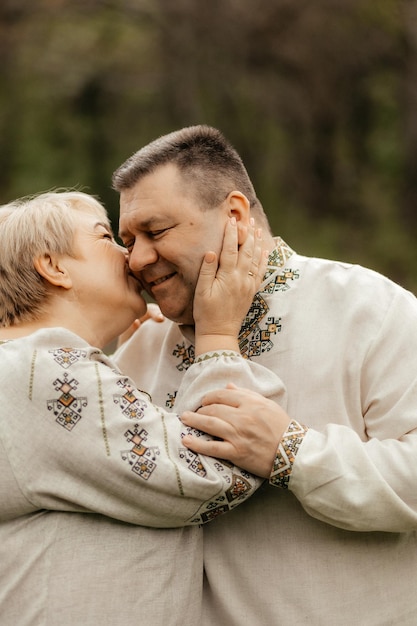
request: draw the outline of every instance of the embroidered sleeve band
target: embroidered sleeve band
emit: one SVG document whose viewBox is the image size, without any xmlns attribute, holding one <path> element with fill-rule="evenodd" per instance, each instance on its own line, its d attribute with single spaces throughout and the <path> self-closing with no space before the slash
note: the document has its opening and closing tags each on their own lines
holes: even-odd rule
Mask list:
<svg viewBox="0 0 417 626">
<path fill-rule="evenodd" d="M 295 420 L 292 419 L 280 442 L 277 451 L 269 481 L 272 486 L 288 489 L 288 485 L 295 459 L 308 428 L 300 424 Z"/>
<path fill-rule="evenodd" d="M 227 357 L 240 357 L 240 353 L 233 351 L 210 351 L 212 352 L 207 352 L 200 355 L 196 358 L 196 363 L 200 362 L 205 361 L 212 358 Z"/>
</svg>

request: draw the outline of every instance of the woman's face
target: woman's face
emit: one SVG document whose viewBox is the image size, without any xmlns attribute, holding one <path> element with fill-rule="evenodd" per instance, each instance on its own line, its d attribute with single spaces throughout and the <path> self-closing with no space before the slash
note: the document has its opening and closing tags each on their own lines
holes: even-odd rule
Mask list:
<svg viewBox="0 0 417 626">
<path fill-rule="evenodd" d="M 80 304 L 92 317 L 114 329 L 114 337 L 124 331 L 137 317 L 141 317 L 146 311 L 146 303 L 140 294 L 142 289 L 140 282 L 129 272 L 127 251 L 116 243 L 109 225 L 101 216 L 77 211 L 75 213 L 77 224 L 74 240 L 74 258 L 68 257 L 66 262 L 69 266 L 73 287 L 73 294 Z"/>
</svg>

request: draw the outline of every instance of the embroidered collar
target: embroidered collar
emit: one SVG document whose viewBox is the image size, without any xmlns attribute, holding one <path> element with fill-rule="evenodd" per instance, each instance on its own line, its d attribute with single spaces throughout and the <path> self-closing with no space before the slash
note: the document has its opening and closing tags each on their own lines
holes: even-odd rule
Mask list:
<svg viewBox="0 0 417 626">
<path fill-rule="evenodd" d="M 285 242 L 281 237 L 276 237 L 275 240 L 276 246 L 270 254 L 266 271 L 264 277 L 258 292 L 262 292 L 265 288 L 275 277 L 285 265 L 287 261 L 294 253 L 294 252 Z"/>
<path fill-rule="evenodd" d="M 294 252 L 284 241 L 280 236 L 275 239 L 276 246 L 270 254 L 267 267 L 263 281 L 258 292 L 256 293 L 250 308 L 243 322 L 238 339 L 241 354 L 245 358 L 256 356 L 259 350 L 263 351 L 262 345 L 262 339 L 260 335 L 259 322 L 268 314 L 269 308 L 263 294 L 270 292 L 267 288 L 277 277 L 281 273 L 287 262 Z M 259 336 L 255 341 L 251 340 L 250 335 L 254 332 Z"/>
</svg>

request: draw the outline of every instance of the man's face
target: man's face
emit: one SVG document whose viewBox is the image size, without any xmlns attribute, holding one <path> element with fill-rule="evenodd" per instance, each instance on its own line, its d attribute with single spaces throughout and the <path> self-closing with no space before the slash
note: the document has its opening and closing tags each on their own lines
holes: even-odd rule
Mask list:
<svg viewBox="0 0 417 626">
<path fill-rule="evenodd" d="M 158 304 L 165 316 L 178 323 L 193 324 L 192 308 L 195 289 L 202 260 L 208 250 L 220 251 L 228 213 L 225 204 L 215 209 L 202 210 L 193 194 L 192 189 L 186 186 L 176 166 L 167 164 L 158 167 L 153 173 L 147 175 L 132 188 L 121 192 L 120 201 L 120 235 L 129 252 L 129 263 L 131 271 L 139 278 L 145 289 Z"/>
</svg>

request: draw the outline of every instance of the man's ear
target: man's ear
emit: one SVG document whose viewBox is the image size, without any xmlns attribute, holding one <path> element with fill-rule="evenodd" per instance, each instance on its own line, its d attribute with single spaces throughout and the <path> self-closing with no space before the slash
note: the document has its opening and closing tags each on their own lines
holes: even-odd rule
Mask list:
<svg viewBox="0 0 417 626">
<path fill-rule="evenodd" d="M 226 199 L 228 206 L 228 212 L 230 217 L 235 217 L 236 219 L 238 230 L 238 244 L 242 245 L 246 239 L 247 235 L 247 229 L 249 225 L 249 221 L 251 216 L 250 209 L 250 203 L 246 196 L 239 191 L 235 190 L 230 193 Z"/>
<path fill-rule="evenodd" d="M 57 255 L 46 253 L 34 259 L 34 266 L 37 272 L 48 282 L 52 285 L 68 289 L 72 288 L 72 281 L 69 273 L 61 257 Z"/>
</svg>

